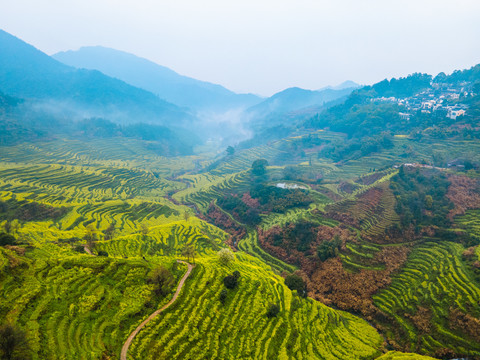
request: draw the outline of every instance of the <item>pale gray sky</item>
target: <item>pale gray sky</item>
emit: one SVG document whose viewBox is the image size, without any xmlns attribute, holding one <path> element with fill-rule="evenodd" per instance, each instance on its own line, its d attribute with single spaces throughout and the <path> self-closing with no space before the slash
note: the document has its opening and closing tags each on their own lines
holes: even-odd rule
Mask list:
<svg viewBox="0 0 480 360">
<path fill-rule="evenodd" d="M 315 89 L 349 80 L 365 84 L 420 71 L 434 74 L 470 67 L 480 62 L 480 1 L 476 0 L 0 0 L 0 27 L 49 54 L 88 45 L 100 45 L 130 52 L 148 59 L 191 77 L 221 84 L 235 91 L 269 95 L 291 86 Z"/>
</svg>

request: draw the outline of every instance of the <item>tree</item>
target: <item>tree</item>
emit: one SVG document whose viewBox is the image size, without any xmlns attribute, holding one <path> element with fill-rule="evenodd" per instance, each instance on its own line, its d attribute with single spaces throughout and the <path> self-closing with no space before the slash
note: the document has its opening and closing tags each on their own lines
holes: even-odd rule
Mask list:
<svg viewBox="0 0 480 360">
<path fill-rule="evenodd" d="M 191 257 L 194 264 L 195 260 L 194 262 L 195 254 L 195 250 L 194 246 L 190 245 L 186 245 L 182 251 L 182 256 L 186 257 L 188 262 L 189 262 Z"/>
<path fill-rule="evenodd" d="M 228 248 L 224 248 L 217 252 L 218 259 L 223 265 L 227 265 L 234 261 L 235 259 L 234 253 Z"/>
<path fill-rule="evenodd" d="M 8 219 L 4 224 L 4 230 L 6 233 L 10 233 L 12 229 L 12 224 Z"/>
<path fill-rule="evenodd" d="M 227 155 L 231 156 L 234 155 L 235 151 L 235 150 L 232 146 L 228 146 L 226 150 Z"/>
<path fill-rule="evenodd" d="M 277 316 L 280 310 L 280 307 L 276 304 L 270 304 L 269 306 L 266 314 L 268 318 L 272 318 Z"/>
<path fill-rule="evenodd" d="M 266 167 L 268 166 L 268 161 L 264 159 L 256 159 L 252 164 L 252 173 L 257 176 L 260 176 L 265 175 L 266 171 Z"/>
<path fill-rule="evenodd" d="M 283 171 L 283 177 L 287 180 L 296 180 L 299 174 L 299 171 L 293 166 L 286 166 Z"/>
<path fill-rule="evenodd" d="M 84 238 L 87 242 L 87 245 L 90 250 L 93 250 L 95 246 L 95 242 L 97 238 L 97 230 L 93 224 L 91 224 L 87 226 L 85 230 L 85 234 Z"/>
<path fill-rule="evenodd" d="M 159 266 L 153 271 L 149 278 L 149 282 L 155 285 L 154 291 L 157 295 L 164 296 L 168 294 L 173 286 L 175 282 L 174 277 L 170 270 L 163 266 Z"/>
<path fill-rule="evenodd" d="M 15 326 L 10 324 L 6 324 L 1 326 L 0 327 L 0 359 L 5 360 L 22 360 L 31 358 L 28 352 L 29 348 L 26 338 L 25 334 L 22 330 Z"/>
<path fill-rule="evenodd" d="M 6 233 L 2 233 L 4 232 L 0 233 L 0 246 L 11 245 L 15 245 L 16 241 L 15 237 L 13 235 Z"/>
<path fill-rule="evenodd" d="M 289 274 L 285 279 L 285 283 L 289 289 L 297 291 L 299 295 L 305 297 L 307 293 L 307 290 L 306 285 L 303 279 L 303 278 L 296 274 Z"/>
<path fill-rule="evenodd" d="M 317 248 L 317 254 L 318 256 L 321 261 L 325 261 L 328 259 L 336 256 L 339 248 L 341 244 L 341 241 L 337 234 L 332 240 L 328 241 L 323 241 Z"/>
<path fill-rule="evenodd" d="M 222 289 L 221 293 L 220 291 L 220 297 L 219 295 L 220 303 L 221 301 L 222 305 L 224 305 L 226 301 L 228 293 L 226 289 Z"/>
<path fill-rule="evenodd" d="M 140 226 L 140 232 L 142 233 L 142 237 L 145 239 L 147 236 L 149 232 L 149 230 L 148 226 L 144 223 L 143 222 Z"/>
<path fill-rule="evenodd" d="M 109 226 L 108 228 L 103 231 L 105 240 L 110 240 L 114 237 L 115 233 L 115 223 L 112 222 Z"/>
<path fill-rule="evenodd" d="M 240 278 L 240 274 L 238 271 L 234 271 L 231 275 L 227 275 L 223 280 L 225 287 L 227 287 L 229 289 L 234 289 L 237 287 L 238 283 L 238 279 Z"/>
<path fill-rule="evenodd" d="M 190 213 L 188 211 L 184 211 L 183 215 L 184 219 L 186 222 L 188 221 L 190 217 Z"/>
<path fill-rule="evenodd" d="M 426 195 L 425 198 L 425 208 L 429 210 L 431 210 L 433 206 L 433 199 L 431 195 Z"/>
</svg>

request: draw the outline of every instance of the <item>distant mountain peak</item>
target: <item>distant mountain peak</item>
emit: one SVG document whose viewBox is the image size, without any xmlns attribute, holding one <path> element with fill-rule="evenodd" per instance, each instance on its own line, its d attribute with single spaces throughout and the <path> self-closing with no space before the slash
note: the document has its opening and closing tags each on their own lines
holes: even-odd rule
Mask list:
<svg viewBox="0 0 480 360">
<path fill-rule="evenodd" d="M 335 86 L 327 86 L 320 89 L 317 91 L 328 90 L 328 89 L 335 90 L 341 90 L 353 88 L 359 88 L 362 86 L 354 81 L 348 80 L 343 82 L 342 83 Z"/>
</svg>

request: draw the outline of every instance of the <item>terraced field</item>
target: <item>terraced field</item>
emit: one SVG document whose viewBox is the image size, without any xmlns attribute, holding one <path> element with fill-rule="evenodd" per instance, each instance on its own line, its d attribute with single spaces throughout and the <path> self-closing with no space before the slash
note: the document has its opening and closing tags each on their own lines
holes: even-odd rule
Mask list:
<svg viewBox="0 0 480 360">
<path fill-rule="evenodd" d="M 469 210 L 463 215 L 455 218 L 455 223 L 461 226 L 461 228 L 465 230 L 472 236 L 476 238 L 480 241 L 480 210 Z"/>
<path fill-rule="evenodd" d="M 352 180 L 361 176 L 373 170 L 380 170 L 404 163 L 421 162 L 432 163 L 434 155 L 450 159 L 460 158 L 466 154 L 478 154 L 480 151 L 480 145 L 478 141 L 460 140 L 453 140 L 429 141 L 425 140 L 419 141 L 407 138 L 395 137 L 393 140 L 394 146 L 392 149 L 384 150 L 378 153 L 374 153 L 354 160 L 349 160 L 344 163 L 333 166 L 331 160 L 321 158 L 317 159 L 319 164 L 324 164 L 325 168 L 323 172 L 325 181 L 335 181 L 339 179 L 346 180 Z"/>
<path fill-rule="evenodd" d="M 150 149 L 152 142 L 125 138 L 112 138 L 84 141 L 59 139 L 54 141 L 31 144 L 21 144 L 10 147 L 2 147 L 2 154 L 1 161 L 9 163 L 40 164 L 66 164 L 71 165 L 121 167 L 132 169 L 144 169 L 160 173 L 164 177 L 171 176 L 175 173 L 195 169 L 194 162 L 200 158 L 195 156 L 167 157 L 160 156 Z"/>
<path fill-rule="evenodd" d="M 293 295 L 280 278 L 274 277 L 260 261 L 239 253 L 236 262 L 228 267 L 220 265 L 216 259 L 205 257 L 199 260 L 193 273 L 187 281 L 180 297 L 167 312 L 161 314 L 151 322 L 137 335 L 130 349 L 131 359 L 217 358 L 234 359 L 246 358 L 265 359 L 371 359 L 378 355 L 378 347 L 382 341 L 378 333 L 366 323 L 346 313 L 334 311 L 321 304 L 308 299 L 301 299 Z M 241 275 L 238 288 L 229 292 L 224 306 L 218 298 L 223 287 L 222 277 L 237 269 Z M 269 303 L 278 304 L 280 308 L 280 315 L 269 319 L 266 314 Z"/>
<path fill-rule="evenodd" d="M 237 243 L 236 261 L 227 266 L 221 265 L 215 253 L 224 246 L 229 234 L 196 217 L 193 208 L 203 211 L 216 199 L 231 192 L 243 192 L 250 188 L 250 166 L 255 159 L 264 158 L 271 162 L 284 156 L 290 142 L 303 141 L 301 136 L 246 150 L 218 162 L 202 157 L 166 158 L 156 155 L 145 141 L 112 139 L 85 142 L 70 140 L 2 148 L 0 171 L 0 201 L 16 204 L 35 203 L 66 211 L 60 218 L 15 220 L 11 231 L 21 244 L 16 248 L 0 247 L 0 323 L 11 321 L 26 331 L 34 359 L 116 359 L 128 335 L 146 317 L 169 300 L 169 296 L 158 298 L 147 280 L 150 271 L 160 264 L 170 267 L 188 245 L 194 248 L 197 265 L 176 302 L 139 333 L 129 350 L 130 359 L 216 358 L 231 359 L 428 359 L 416 355 L 391 352 L 384 355 L 383 338 L 366 322 L 350 314 L 334 310 L 310 299 L 298 298 L 277 274 L 298 270 L 267 253 L 259 245 L 255 229 L 249 228 L 246 236 Z M 375 305 L 396 321 L 384 326 L 387 338 L 406 343 L 410 351 L 433 352 L 440 348 L 450 348 L 460 353 L 480 356 L 480 343 L 471 334 L 451 325 L 449 319 L 454 311 L 480 316 L 480 289 L 461 259 L 461 245 L 430 240 L 414 248 L 404 269 L 389 286 L 375 295 Z M 301 166 L 324 174 L 324 185 L 345 200 L 326 208 L 339 212 L 348 212 L 358 219 L 358 234 L 374 237 L 398 220 L 393 211 L 394 199 L 387 183 L 396 170 L 386 169 L 378 179 L 357 181 L 354 192 L 345 192 L 337 186 L 339 176 L 351 182 L 375 169 L 398 162 L 410 139 L 398 138 L 391 153 L 375 154 L 362 160 L 338 164 L 313 156 Z M 292 209 L 283 214 L 262 214 L 261 228 L 267 229 L 303 219 L 329 226 L 336 226 L 339 222 L 322 217 L 327 202 L 324 198 L 306 209 Z M 371 260 L 384 246 L 365 242 L 359 237 L 359 243 L 348 243 L 341 257 L 346 270 L 372 269 Z M 460 226 L 472 233 L 478 233 L 480 212 L 475 209 L 456 219 Z M 237 270 L 241 273 L 238 289 L 227 291 L 225 305 L 220 300 L 224 276 Z M 431 315 L 434 325 L 429 333 L 423 333 L 417 314 Z M 91 237 L 93 253 L 106 252 L 108 257 L 79 254 Z M 279 305 L 280 313 L 271 319 L 265 315 L 270 304 Z M 325 142 L 338 140 L 339 134 L 324 132 Z M 281 176 L 283 167 L 269 167 L 270 174 Z M 174 272 L 177 281 L 186 268 L 180 266 Z M 471 143 L 455 144 L 456 149 L 467 149 Z M 7 222 L 0 218 L 0 229 L 7 229 Z M 435 145 L 440 151 L 447 151 L 443 144 Z M 200 167 L 209 165 L 210 171 L 201 171 Z M 115 230 L 107 236 L 108 228 Z"/>
<path fill-rule="evenodd" d="M 395 198 L 389 186 L 388 178 L 392 176 L 396 172 L 392 172 L 371 185 L 362 187 L 344 200 L 327 207 L 327 211 L 331 214 L 348 214 L 352 220 L 352 224 L 362 230 L 363 234 L 369 237 L 375 237 L 383 234 L 386 228 L 396 223 L 400 220 L 394 209 L 395 203 Z"/>
<path fill-rule="evenodd" d="M 0 248 L 0 258 L 3 264 L 0 286 L 0 318 L 4 321 L 15 323 L 25 329 L 34 359 L 95 359 L 116 354 L 126 336 L 130 326 L 136 324 L 138 319 L 152 308 L 157 306 L 159 300 L 152 296 L 153 285 L 148 285 L 146 281 L 147 275 L 154 265 L 140 260 L 125 260 L 83 255 L 74 255 L 59 257 L 46 257 L 44 252 L 35 250 L 26 256 L 19 256 L 12 251 Z M 161 261 L 170 267 L 173 259 L 164 257 Z"/>
<path fill-rule="evenodd" d="M 172 256 L 181 255 L 181 250 L 187 246 L 191 246 L 195 248 L 197 255 L 204 255 L 221 249 L 228 235 L 219 229 L 209 224 L 197 219 L 192 219 L 187 222 L 183 221 L 174 222 L 162 225 L 151 227 L 148 235 L 138 233 L 126 236 L 121 236 L 111 240 L 98 241 L 96 244 L 96 249 L 105 251 L 111 256 L 128 258 L 135 257 L 164 256 Z"/>
<path fill-rule="evenodd" d="M 399 275 L 394 278 L 391 285 L 374 296 L 375 305 L 393 318 L 396 322 L 386 325 L 388 338 L 401 339 L 412 351 L 433 353 L 440 349 L 453 349 L 459 354 L 464 354 L 468 356 L 480 356 L 480 341 L 467 331 L 469 326 L 461 325 L 455 325 L 455 320 L 452 316 L 456 317 L 460 314 L 471 314 L 478 317 L 480 313 L 480 286 L 473 279 L 469 270 L 461 260 L 461 256 L 463 249 L 461 245 L 430 240 L 414 248 L 410 255 L 404 268 Z M 422 320 L 430 320 L 431 325 L 425 325 Z"/>
<path fill-rule="evenodd" d="M 265 251 L 261 248 L 258 242 L 258 237 L 256 231 L 251 231 L 237 245 L 238 249 L 257 258 L 262 260 L 264 263 L 269 265 L 274 272 L 280 273 L 284 271 L 291 272 L 295 271 L 296 267 L 292 265 L 286 263 L 276 258 Z"/>
<path fill-rule="evenodd" d="M 243 171 L 241 172 L 235 173 L 221 177 L 223 176 L 201 174 L 189 176 L 184 176 L 183 179 L 189 182 L 191 186 L 184 190 L 178 192 L 173 195 L 173 198 L 179 202 L 196 205 L 198 209 L 203 211 L 207 209 L 210 202 L 229 193 L 246 191 L 250 185 L 250 175 L 249 171 Z"/>
<path fill-rule="evenodd" d="M 278 148 L 280 143 L 281 142 L 276 142 L 271 145 L 264 145 L 241 151 L 225 161 L 223 161 L 209 171 L 213 175 L 225 176 L 226 175 L 244 171 L 250 169 L 253 161 L 257 159 L 266 159 L 270 164 L 276 156 L 283 151 Z"/>
<path fill-rule="evenodd" d="M 95 168 L 59 165 L 45 165 L 17 166 L 5 165 L 0 168 L 0 189 L 16 188 L 16 191 L 32 192 L 37 202 L 40 193 L 45 192 L 68 197 L 70 201 L 83 201 L 96 199 L 125 199 L 139 196 L 158 197 L 173 189 L 182 189 L 184 185 L 156 177 L 153 173 L 143 170 L 135 170 L 124 168 Z M 53 198 L 44 200 L 54 203 L 64 202 L 64 198 L 60 199 Z"/>
<path fill-rule="evenodd" d="M 375 255 L 381 251 L 381 246 L 374 244 L 363 242 L 357 243 L 347 243 L 346 245 L 347 253 L 340 253 L 339 255 L 342 261 L 343 266 L 347 269 L 353 271 L 359 271 L 363 269 L 372 270 L 382 270 L 386 267 L 383 265 L 376 265 L 372 263 Z"/>
</svg>

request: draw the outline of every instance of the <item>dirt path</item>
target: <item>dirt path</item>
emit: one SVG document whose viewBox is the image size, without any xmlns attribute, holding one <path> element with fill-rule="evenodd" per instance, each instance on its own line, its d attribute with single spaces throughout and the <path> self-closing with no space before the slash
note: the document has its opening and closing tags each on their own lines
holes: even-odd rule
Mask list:
<svg viewBox="0 0 480 360">
<path fill-rule="evenodd" d="M 94 256 L 95 256 L 90 249 L 86 246 L 84 246 L 84 251 L 88 254 Z"/>
<path fill-rule="evenodd" d="M 193 268 L 193 265 L 184 261 L 178 260 L 177 261 L 188 265 L 188 269 L 187 271 L 180 281 L 178 285 L 175 293 L 171 300 L 165 305 L 161 308 L 157 310 L 153 313 L 136 328 L 130 335 L 124 344 L 122 348 L 121 355 L 121 360 L 127 360 L 127 355 L 128 349 L 135 336 L 138 334 L 143 327 L 160 313 L 166 309 L 173 304 L 176 300 L 183 286 L 185 281 L 190 274 Z"/>
</svg>

